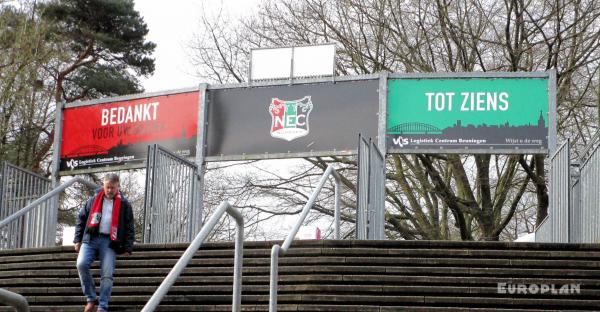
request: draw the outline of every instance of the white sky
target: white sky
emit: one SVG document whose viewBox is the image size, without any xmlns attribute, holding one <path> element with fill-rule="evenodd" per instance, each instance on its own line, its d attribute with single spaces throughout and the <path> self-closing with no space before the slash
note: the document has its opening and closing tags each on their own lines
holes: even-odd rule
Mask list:
<svg viewBox="0 0 600 312">
<path fill-rule="evenodd" d="M 168 1 L 146 0 L 135 0 L 135 7 L 149 27 L 149 32 L 147 39 L 157 44 L 154 54 L 156 68 L 153 77 L 140 79 L 146 92 L 151 92 L 185 88 L 196 86 L 202 81 L 191 75 L 194 71 L 189 61 L 187 47 L 193 36 L 198 30 L 203 9 L 208 10 L 212 13 L 218 11 L 222 6 L 227 15 L 234 18 L 244 14 L 251 14 L 260 1 L 256 0 L 172 0 Z"/>
</svg>

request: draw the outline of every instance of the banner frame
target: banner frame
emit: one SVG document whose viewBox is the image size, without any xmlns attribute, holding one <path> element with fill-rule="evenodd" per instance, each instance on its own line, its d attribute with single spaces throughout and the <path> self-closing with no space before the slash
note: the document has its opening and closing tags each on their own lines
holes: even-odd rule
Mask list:
<svg viewBox="0 0 600 312">
<path fill-rule="evenodd" d="M 482 148 L 466 148 L 444 149 L 434 148 L 412 149 L 400 149 L 388 146 L 386 149 L 386 154 L 491 154 L 495 155 L 499 154 L 503 155 L 518 154 L 543 154 L 547 155 L 556 149 L 556 122 L 557 118 L 556 103 L 556 77 L 555 70 L 547 71 L 523 72 L 447 72 L 425 73 L 390 73 L 388 76 L 388 87 L 390 80 L 415 80 L 438 79 L 493 79 L 497 78 L 534 79 L 536 78 L 547 79 L 547 85 L 546 90 L 548 97 L 548 148 L 533 149 L 511 148 L 494 149 Z M 387 138 L 387 129 L 385 135 Z"/>
<path fill-rule="evenodd" d="M 257 81 L 240 83 L 224 84 L 208 84 L 207 90 L 227 89 L 244 88 L 269 87 L 274 86 L 289 86 L 305 84 L 309 84 L 353 81 L 372 80 L 378 80 L 381 74 L 377 73 L 375 74 L 352 75 L 344 76 L 336 76 L 334 80 L 330 77 L 304 78 L 298 78 L 294 79 L 292 84 L 290 84 L 289 80 L 279 80 Z"/>
<path fill-rule="evenodd" d="M 196 91 L 199 91 L 199 86 L 184 88 L 178 89 L 168 90 L 153 92 L 139 93 L 120 96 L 114 97 L 110 97 L 85 101 L 79 101 L 68 103 L 63 104 L 63 110 L 66 109 L 87 106 L 94 105 L 111 103 L 116 102 L 128 101 L 146 98 L 179 94 L 182 93 L 188 93 Z"/>
<path fill-rule="evenodd" d="M 301 78 L 294 79 L 292 84 L 289 80 L 254 81 L 235 84 L 209 84 L 206 91 L 215 90 L 247 88 L 286 86 L 292 86 L 306 84 L 335 83 L 341 82 L 364 81 L 377 81 L 381 79 L 381 74 L 371 74 L 344 76 L 337 76 L 333 81 L 331 77 Z M 346 156 L 357 155 L 358 151 L 358 146 L 348 150 L 336 150 L 336 149 L 320 151 L 277 153 L 246 154 L 234 155 L 205 156 L 204 160 L 207 162 L 224 161 L 234 161 L 259 160 L 293 158 L 337 156 Z M 379 98 L 381 98 L 381 92 L 379 92 Z M 210 119 L 206 121 L 210 124 Z"/>
<path fill-rule="evenodd" d="M 387 154 L 445 153 L 464 154 L 548 154 L 556 150 L 557 135 L 556 124 L 557 117 L 556 102 L 556 71 L 552 69 L 547 71 L 525 72 L 447 72 L 425 73 L 382 73 L 329 77 L 295 78 L 292 83 L 287 79 L 281 80 L 255 81 L 231 84 L 207 84 L 203 83 L 193 87 L 135 94 L 84 101 L 57 104 L 56 114 L 55 137 L 53 156 L 53 162 L 60 163 L 60 157 L 63 114 L 65 109 L 161 96 L 193 92 L 199 92 L 201 96 L 206 96 L 206 92 L 212 90 L 235 89 L 313 84 L 358 81 L 379 80 L 378 136 L 377 145 Z M 420 149 L 399 149 L 387 146 L 384 149 L 387 135 L 387 112 L 389 83 L 390 79 L 470 79 L 469 78 L 484 79 L 507 78 L 515 78 L 519 79 L 536 78 L 547 79 L 548 109 L 548 148 L 540 149 L 478 149 L 474 148 L 454 149 L 445 149 L 441 150 L 436 148 Z M 257 160 L 329 156 L 348 156 L 358 154 L 358 148 L 344 150 L 329 150 L 297 152 L 208 156 L 202 155 L 203 161 L 194 157 L 190 157 L 191 161 L 202 162 Z M 55 172 L 53 180 L 57 181 L 62 176 L 112 171 L 140 169 L 145 167 L 145 162 L 111 166 L 101 166 L 90 168 L 60 171 L 58 166 L 53 165 Z M 204 130 L 208 129 L 209 120 L 205 119 L 204 124 L 198 124 Z M 206 146 L 206 139 L 199 143 L 203 150 Z M 207 109 L 202 104 L 199 110 Z M 199 117 L 206 113 L 199 112 Z"/>
<path fill-rule="evenodd" d="M 59 181 L 61 176 L 73 176 L 83 174 L 108 172 L 113 171 L 133 170 L 146 168 L 146 162 L 143 161 L 119 165 L 110 165 L 70 170 L 60 170 L 60 163 L 61 159 L 60 152 L 62 148 L 62 134 L 64 118 L 64 110 L 67 109 L 117 102 L 136 100 L 146 98 L 179 94 L 183 93 L 200 92 L 199 86 L 185 88 L 132 94 L 120 96 L 97 99 L 85 101 L 79 101 L 67 103 L 63 102 L 57 105 L 55 121 L 55 135 L 53 155 L 53 170 L 55 170 L 53 174 L 55 181 Z"/>
</svg>

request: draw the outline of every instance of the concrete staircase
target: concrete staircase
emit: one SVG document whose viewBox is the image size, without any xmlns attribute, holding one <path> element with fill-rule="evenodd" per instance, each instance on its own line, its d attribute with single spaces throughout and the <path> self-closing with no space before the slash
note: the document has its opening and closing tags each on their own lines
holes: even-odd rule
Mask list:
<svg viewBox="0 0 600 312">
<path fill-rule="evenodd" d="M 600 311 L 600 245 L 479 242 L 405 241 L 300 241 L 293 244 L 288 254 L 280 258 L 279 273 L 279 311 L 550 311 Z M 28 299 L 33 311 L 81 311 L 85 300 L 81 293 L 75 263 L 76 255 L 70 246 L 49 248 L 0 251 L 0 287 L 22 294 Z M 158 311 L 231 311 L 233 243 L 211 243 L 204 245 L 162 302 Z M 134 256 L 119 257 L 110 311 L 139 311 L 187 246 L 180 244 L 148 245 L 136 245 Z M 242 303 L 244 311 L 268 311 L 268 301 L 270 248 L 276 242 L 246 242 L 244 256 Z M 579 293 L 558 294 L 561 285 L 579 284 Z M 556 286 L 554 292 L 532 294 L 538 286 Z M 0 307 L 0 311 L 13 311 L 7 307 Z M 522 284 L 520 291 L 510 287 Z"/>
</svg>

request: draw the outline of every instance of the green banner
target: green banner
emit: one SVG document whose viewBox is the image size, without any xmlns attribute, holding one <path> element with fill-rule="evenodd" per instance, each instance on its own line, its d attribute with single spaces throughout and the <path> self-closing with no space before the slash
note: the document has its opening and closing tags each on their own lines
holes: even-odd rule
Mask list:
<svg viewBox="0 0 600 312">
<path fill-rule="evenodd" d="M 548 80 L 544 78 L 472 78 L 412 79 L 390 79 L 388 83 L 387 130 L 386 138 L 389 150 L 431 149 L 462 152 L 469 149 L 510 151 L 522 149 L 535 150 L 547 149 L 548 124 Z"/>
</svg>

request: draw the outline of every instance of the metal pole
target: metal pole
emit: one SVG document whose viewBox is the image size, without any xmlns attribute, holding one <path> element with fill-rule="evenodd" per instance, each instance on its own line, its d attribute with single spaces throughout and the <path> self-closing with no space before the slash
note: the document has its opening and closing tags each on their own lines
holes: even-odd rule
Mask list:
<svg viewBox="0 0 600 312">
<path fill-rule="evenodd" d="M 600 221 L 600 211 L 599 206 L 600 198 L 598 190 L 600 189 L 600 131 L 598 131 L 584 150 L 580 159 L 580 191 L 581 220 L 580 222 L 582 226 L 581 235 L 581 242 L 586 243 L 600 243 L 600 231 L 598 224 Z"/>
<path fill-rule="evenodd" d="M 370 200 L 370 204 L 373 208 L 374 214 L 372 221 L 373 239 L 377 239 L 379 240 L 384 239 L 385 211 L 385 159 L 383 155 L 375 144 L 371 144 L 370 149 L 371 157 L 369 158 L 371 163 L 369 167 L 370 169 L 370 175 L 374 178 L 370 180 L 371 186 L 369 189 L 371 194 L 369 196 Z"/>
<path fill-rule="evenodd" d="M 163 178 L 158 181 L 156 177 L 160 176 L 164 178 L 160 169 L 160 163 L 161 159 L 157 149 L 159 148 L 155 145 L 153 148 L 152 173 L 151 203 L 149 211 L 150 214 L 148 220 L 149 223 L 147 227 L 148 235 L 148 243 L 156 243 L 160 242 L 160 238 L 158 236 L 160 231 L 159 227 L 160 225 L 157 212 L 158 210 L 158 207 L 163 206 L 158 202 L 163 200 L 165 196 L 160 191 L 160 187 L 163 182 Z"/>
<path fill-rule="evenodd" d="M 181 200 L 182 198 L 182 189 L 181 189 L 183 182 L 183 172 L 178 164 L 176 164 L 174 159 L 169 160 L 175 169 L 176 168 L 173 172 L 175 173 L 174 183 L 173 183 L 175 191 L 174 196 L 173 203 L 174 219 L 172 223 L 172 227 L 171 231 L 173 232 L 172 239 L 169 241 L 183 242 L 184 237 L 182 237 L 181 229 L 182 223 L 182 210 L 183 204 Z"/>
<path fill-rule="evenodd" d="M 367 238 L 367 227 L 368 219 L 367 215 L 368 211 L 368 178 L 369 172 L 368 168 L 369 162 L 369 148 L 361 134 L 359 134 L 358 145 L 358 165 L 357 188 L 357 204 L 355 232 L 356 239 L 362 240 Z"/>
<path fill-rule="evenodd" d="M 339 239 L 339 220 L 340 210 L 338 197 L 339 193 L 339 188 L 340 178 L 333 166 L 329 165 L 322 176 L 318 184 L 313 191 L 302 211 L 300 217 L 292 230 L 288 235 L 281 247 L 277 244 L 272 247 L 271 255 L 269 299 L 269 311 L 273 312 L 277 311 L 277 295 L 278 273 L 278 259 L 280 254 L 285 255 L 300 227 L 304 221 L 326 181 L 330 174 L 332 174 L 336 180 L 336 200 L 334 216 L 339 216 L 335 219 L 336 239 Z"/>
<path fill-rule="evenodd" d="M 31 212 L 32 217 L 30 221 L 30 226 L 33 227 L 29 230 L 27 232 L 29 236 L 29 247 L 41 247 L 39 238 L 40 238 L 39 232 L 43 231 L 45 226 L 48 224 L 42 221 L 41 217 L 45 210 L 45 203 L 41 205 L 40 209 L 35 210 Z M 30 178 L 29 184 L 29 188 L 33 191 L 31 195 L 36 196 L 42 195 L 37 192 L 38 182 L 37 180 Z"/>
<path fill-rule="evenodd" d="M 196 179 L 196 168 L 189 168 L 187 175 L 187 180 L 191 181 L 191 185 L 188 189 L 187 196 L 190 202 L 187 206 L 188 207 L 187 211 L 187 229 L 186 242 L 192 241 L 194 230 L 194 219 L 195 221 L 194 213 L 195 215 L 194 208 L 196 203 L 194 199 L 196 193 L 195 191 L 197 182 Z M 188 185 L 190 184 L 185 184 Z"/>
<path fill-rule="evenodd" d="M 549 131 L 548 138 L 548 155 L 552 155 L 556 151 L 557 145 L 557 131 L 556 127 L 557 123 L 557 90 L 556 71 L 554 68 L 547 71 L 548 75 L 548 100 L 549 104 L 548 113 L 549 113 L 548 120 L 548 127 Z"/>
<path fill-rule="evenodd" d="M 378 97 L 379 101 L 378 126 L 378 130 L 377 145 L 379 149 L 385 156 L 386 150 L 386 144 L 387 122 L 387 109 L 388 87 L 388 71 L 384 71 L 379 73 L 379 93 Z"/>
<path fill-rule="evenodd" d="M 174 229 L 176 233 L 176 240 L 179 242 L 189 242 L 192 240 L 187 240 L 184 234 L 184 221 L 185 223 L 184 213 L 188 213 L 183 209 L 186 201 L 184 195 L 185 185 L 184 187 L 185 179 L 185 169 L 183 170 L 179 163 L 175 163 L 175 160 L 173 160 L 173 164 L 176 169 L 177 175 L 175 187 L 176 191 L 176 197 L 174 203 L 176 214 L 175 219 L 175 223 L 176 227 Z"/>
<path fill-rule="evenodd" d="M 338 173 L 334 170 L 332 172 L 335 179 L 335 188 L 334 211 L 334 238 L 337 240 L 341 239 L 340 238 L 340 223 L 341 213 L 340 209 L 341 195 L 341 179 Z"/>
<path fill-rule="evenodd" d="M 369 138 L 368 144 L 368 149 L 366 154 L 368 154 L 368 160 L 366 168 L 367 172 L 367 185 L 366 189 L 367 195 L 367 210 L 366 225 L 367 239 L 373 240 L 375 233 L 375 217 L 374 198 L 374 193 L 375 193 L 373 188 L 375 179 L 373 177 L 374 173 L 372 169 L 373 159 L 372 147 L 373 145 L 372 138 Z"/>
<path fill-rule="evenodd" d="M 196 197 L 194 219 L 194 233 L 199 230 L 202 224 L 203 201 L 204 181 L 204 175 L 206 167 L 205 161 L 207 145 L 208 115 L 208 108 L 209 102 L 207 98 L 208 94 L 207 90 L 209 84 L 203 83 L 199 85 L 199 96 L 198 121 L 197 134 L 196 157 L 197 174 L 196 179 L 197 183 L 195 189 Z M 251 78 L 248 79 L 251 83 Z"/>
<path fill-rule="evenodd" d="M 0 170 L 0 218 L 4 218 L 7 208 L 2 208 L 7 206 L 6 185 L 7 184 L 5 176 L 6 176 L 7 164 L 6 162 L 3 162 Z M 7 234 L 10 233 L 8 230 L 3 230 L 0 227 L 0 237 L 5 237 L 2 239 L 0 239 L 0 249 L 8 248 L 8 241 Z"/>
<path fill-rule="evenodd" d="M 271 254 L 270 277 L 270 284 L 269 307 L 269 312 L 277 312 L 277 299 L 278 277 L 278 260 L 281 247 L 277 244 L 272 247 Z"/>
<path fill-rule="evenodd" d="M 227 209 L 227 212 L 235 219 L 236 223 L 235 247 L 234 266 L 234 278 L 232 300 L 232 311 L 237 312 L 241 311 L 241 303 L 242 281 L 243 253 L 244 231 L 244 224 L 243 217 L 239 211 L 234 209 L 230 205 Z"/>
<path fill-rule="evenodd" d="M 163 192 L 165 183 L 169 179 L 168 174 L 164 169 L 166 165 L 164 158 L 161 153 L 157 152 L 156 155 L 156 159 L 155 176 L 159 176 L 162 177 L 157 184 L 156 187 L 157 200 L 153 203 L 152 216 L 152 231 L 151 235 L 153 243 L 161 243 L 165 242 L 165 220 L 167 220 L 167 216 L 168 210 L 166 209 L 160 210 L 156 208 L 161 207 L 163 208 L 168 207 L 168 198 L 171 192 L 167 193 Z"/>
<path fill-rule="evenodd" d="M 323 186 L 326 182 L 329 175 L 334 170 L 333 166 L 328 166 L 318 183 L 313 192 L 309 198 L 302 211 L 298 222 L 294 226 L 291 232 L 289 233 L 282 246 L 282 252 L 284 253 L 288 250 L 290 246 L 292 241 L 297 233 L 313 205 Z"/>
<path fill-rule="evenodd" d="M 219 206 L 213 215 L 210 217 L 205 225 L 197 235 L 155 292 L 142 310 L 142 312 L 150 312 L 155 310 L 158 306 L 163 298 L 168 292 L 170 288 L 175 282 L 204 241 L 208 236 L 220 219 L 222 215 L 226 212 L 236 219 L 237 230 L 235 247 L 234 272 L 233 298 L 232 311 L 237 312 L 241 310 L 241 297 L 243 242 L 243 217 L 237 210 L 233 209 L 227 201 L 223 201 Z"/>
<path fill-rule="evenodd" d="M 567 168 L 565 169 L 566 171 L 565 184 L 566 182 L 566 203 L 563 204 L 566 210 L 565 215 L 567 220 L 566 224 L 566 243 L 571 242 L 571 237 L 570 233 L 571 229 L 571 219 L 570 215 L 573 208 L 571 204 L 571 171 L 570 148 L 570 138 L 567 138 L 567 147 L 566 145 L 567 150 L 565 159 Z"/>
<path fill-rule="evenodd" d="M 250 50 L 250 54 L 248 68 L 248 82 L 247 80 L 248 87 L 251 87 L 252 85 L 252 50 L 254 50 L 254 48 L 251 48 Z M 200 94 L 202 95 L 202 91 Z"/>
<path fill-rule="evenodd" d="M 383 175 L 374 183 L 377 183 L 377 188 L 375 196 L 377 197 L 376 219 L 375 239 L 385 239 L 385 162 L 387 150 L 386 142 L 387 128 L 387 116 L 388 82 L 388 72 L 385 71 L 380 73 L 379 90 L 379 122 L 377 144 L 377 148 L 375 148 L 375 154 L 380 154 L 377 156 L 381 156 L 383 168 L 377 168 L 378 171 L 378 175 Z"/>
<path fill-rule="evenodd" d="M 331 80 L 334 84 L 335 82 L 336 73 L 337 55 L 337 46 L 334 44 L 333 43 L 334 49 L 334 56 L 332 72 L 332 78 Z"/>
<path fill-rule="evenodd" d="M 151 163 L 153 158 L 152 155 L 152 147 L 150 144 L 147 148 L 146 174 L 144 204 L 143 214 L 142 233 L 142 243 L 148 243 L 147 239 L 148 239 L 147 229 L 148 223 L 147 219 L 148 217 L 148 210 L 150 209 L 152 192 L 151 180 L 150 178 L 152 170 Z"/>
<path fill-rule="evenodd" d="M 25 175 L 20 171 L 16 171 L 15 176 L 16 174 L 18 183 L 16 189 L 18 193 L 18 198 L 14 206 L 14 212 L 21 207 L 26 206 L 26 202 L 25 198 L 27 194 L 25 192 L 26 187 L 25 182 Z M 15 248 L 24 248 L 25 246 L 23 245 L 26 233 L 24 231 L 26 224 L 26 219 L 28 216 L 29 212 L 25 214 L 24 213 L 23 217 L 18 219 L 17 224 L 16 230 L 18 235 L 17 244 Z"/>
<path fill-rule="evenodd" d="M 64 103 L 62 102 L 56 104 L 55 114 L 54 137 L 54 147 L 52 157 L 52 183 L 51 188 L 54 189 L 60 185 L 60 177 L 59 173 L 60 169 L 60 162 L 61 160 L 60 155 L 62 147 L 63 115 Z M 48 227 L 46 231 L 46 244 L 50 247 L 56 239 L 56 225 L 58 216 L 59 200 L 58 196 L 50 202 L 50 207 Z"/>
<path fill-rule="evenodd" d="M 2 217 L 3 207 L 3 203 L 6 197 L 5 192 L 4 184 L 6 167 L 6 162 L 2 162 L 1 164 L 0 162 L 0 217 Z"/>
</svg>

